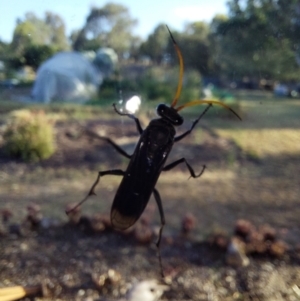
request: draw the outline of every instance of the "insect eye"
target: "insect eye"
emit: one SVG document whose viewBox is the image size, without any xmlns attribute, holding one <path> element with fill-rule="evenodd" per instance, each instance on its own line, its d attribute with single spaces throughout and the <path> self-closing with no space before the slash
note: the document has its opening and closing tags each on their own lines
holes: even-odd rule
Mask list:
<svg viewBox="0 0 300 301">
<path fill-rule="evenodd" d="M 157 110 L 156 110 L 158 115 L 161 116 L 163 115 L 165 111 L 165 107 L 167 107 L 163 104 L 159 104 L 157 108 Z"/>
<path fill-rule="evenodd" d="M 179 118 L 175 120 L 175 124 L 178 125 L 178 126 L 183 124 L 183 118 Z"/>
</svg>

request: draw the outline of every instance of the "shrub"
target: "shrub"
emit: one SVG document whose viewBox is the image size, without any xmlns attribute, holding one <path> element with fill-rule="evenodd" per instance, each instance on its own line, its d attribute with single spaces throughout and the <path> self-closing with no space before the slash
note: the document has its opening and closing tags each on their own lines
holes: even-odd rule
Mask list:
<svg viewBox="0 0 300 301">
<path fill-rule="evenodd" d="M 4 150 L 12 157 L 19 158 L 25 161 L 36 161 L 49 158 L 55 152 L 54 129 L 53 124 L 47 117 L 44 111 L 33 112 L 26 110 L 20 110 L 12 113 L 12 117 L 8 124 L 3 136 L 4 140 Z"/>
</svg>

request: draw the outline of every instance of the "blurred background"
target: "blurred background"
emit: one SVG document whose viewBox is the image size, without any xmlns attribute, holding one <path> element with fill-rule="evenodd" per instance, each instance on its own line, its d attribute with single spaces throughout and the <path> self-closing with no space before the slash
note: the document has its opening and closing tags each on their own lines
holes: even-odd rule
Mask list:
<svg viewBox="0 0 300 301">
<path fill-rule="evenodd" d="M 179 104 L 201 99 L 219 100 L 228 105 L 242 117 L 241 122 L 229 111 L 215 106 L 203 117 L 191 135 L 174 146 L 168 162 L 185 157 L 197 173 L 206 164 L 205 173 L 198 179 L 190 179 L 185 164 L 161 175 L 156 187 L 160 191 L 166 218 L 161 251 L 172 288 L 164 294 L 163 300 L 251 300 L 295 300 L 300 297 L 300 274 L 299 270 L 300 248 L 299 200 L 300 190 L 300 7 L 298 1 L 267 0 L 169 1 L 152 1 L 148 3 L 126 0 L 117 2 L 89 1 L 39 1 L 11 2 L 1 8 L 0 31 L 0 207 L 2 218 L 0 229 L 0 263 L 4 277 L 0 287 L 41 283 L 42 278 L 48 279 L 53 288 L 53 296 L 67 299 L 100 300 L 103 294 L 115 298 L 122 297 L 122 283 L 114 294 L 115 286 L 95 285 L 95 272 L 114 283 L 105 272 L 113 267 L 128 283 L 134 278 L 140 280 L 151 276 L 158 279 L 159 269 L 153 246 L 161 220 L 155 202 L 152 197 L 141 221 L 126 234 L 111 232 L 108 215 L 120 178 L 111 176 L 104 177 L 97 188 L 97 195 L 84 204 L 76 217 L 68 219 L 65 209 L 80 201 L 89 190 L 100 170 L 126 168 L 128 162 L 100 137 L 107 136 L 131 154 L 139 137 L 133 121 L 114 112 L 111 104 L 116 103 L 119 109 L 136 114 L 144 129 L 156 115 L 155 108 L 160 103 L 170 104 L 175 95 L 179 77 L 179 61 L 166 26 L 170 29 L 182 53 L 185 71 Z M 192 107 L 182 111 L 186 123 L 177 132 L 182 134 L 206 107 Z M 245 269 L 239 274 L 236 267 Z M 235 260 L 227 259 L 233 254 Z M 212 298 L 204 297 L 210 292 Z"/>
</svg>

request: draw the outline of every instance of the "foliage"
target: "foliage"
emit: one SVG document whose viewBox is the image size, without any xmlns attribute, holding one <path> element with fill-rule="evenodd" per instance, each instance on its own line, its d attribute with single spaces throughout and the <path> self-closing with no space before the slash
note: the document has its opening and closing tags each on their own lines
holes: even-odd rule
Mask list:
<svg viewBox="0 0 300 301">
<path fill-rule="evenodd" d="M 132 28 L 136 23 L 136 20 L 131 17 L 127 8 L 122 5 L 111 3 L 107 3 L 103 8 L 92 7 L 90 13 L 87 18 L 84 27 L 73 36 L 73 48 L 78 51 L 81 50 L 92 50 L 87 48 L 87 46 L 92 45 L 94 49 L 97 44 L 98 48 L 103 47 L 111 47 L 122 57 L 130 48 L 134 37 L 131 32 Z"/>
<path fill-rule="evenodd" d="M 172 99 L 173 95 L 173 90 L 170 86 L 165 83 L 164 83 L 157 81 L 153 78 L 148 80 L 147 80 L 142 83 L 142 93 L 147 100 L 158 100 L 162 102 L 170 101 Z"/>
<path fill-rule="evenodd" d="M 36 161 L 49 158 L 55 152 L 54 131 L 53 124 L 47 117 L 43 111 L 33 112 L 26 110 L 20 110 L 15 112 L 11 121 L 10 121 L 4 134 L 4 148 L 11 157 L 19 158 L 25 161 Z"/>
<path fill-rule="evenodd" d="M 197 70 L 203 75 L 208 75 L 213 72 L 212 68 L 211 57 L 212 57 L 209 37 L 210 31 L 209 25 L 204 22 L 194 22 L 186 25 L 184 32 L 179 36 L 179 44 L 184 60 L 185 66 L 188 68 L 192 68 Z"/>
<path fill-rule="evenodd" d="M 2 42 L 0 38 L 0 60 L 2 60 L 6 58 L 9 51 L 9 44 L 4 42 L 3 40 Z"/>
<path fill-rule="evenodd" d="M 249 0 L 243 5 L 237 0 L 233 0 L 229 2 L 229 17 L 225 19 L 214 20 L 214 38 L 218 41 L 219 47 L 215 50 L 217 51 L 216 58 L 221 67 L 221 70 L 228 75 L 242 76 L 263 77 L 282 80 L 290 80 L 299 78 L 300 72 L 297 62 L 299 45 L 300 18 L 297 12 L 297 1 L 275 1 L 259 0 L 257 1 Z"/>
<path fill-rule="evenodd" d="M 183 31 L 184 32 L 177 32 L 172 30 L 172 33 L 179 47 L 183 57 L 185 67 L 188 69 L 195 69 L 203 75 L 211 75 L 214 71 L 214 64 L 212 60 L 212 53 L 210 37 L 210 29 L 209 24 L 200 21 L 198 22 L 187 23 Z M 153 33 L 149 35 L 147 40 L 141 44 L 140 51 L 141 56 L 147 56 L 156 64 L 160 64 L 170 60 L 174 66 L 178 66 L 178 55 L 174 48 L 173 42 L 171 40 L 165 24 L 160 24 L 155 28 Z"/>
<path fill-rule="evenodd" d="M 103 100 L 104 101 L 116 100 L 118 96 L 118 87 L 119 89 L 118 81 L 112 78 L 105 78 L 103 82 L 99 88 L 98 96 L 102 104 Z"/>
<path fill-rule="evenodd" d="M 32 67 L 36 71 L 40 65 L 49 58 L 53 56 L 56 50 L 52 47 L 47 45 L 30 45 L 24 50 L 24 54 L 25 64 Z"/>
<path fill-rule="evenodd" d="M 40 19 L 33 13 L 27 13 L 22 21 L 21 19 L 17 21 L 17 25 L 14 31 L 13 38 L 11 45 L 11 50 L 13 54 L 18 55 L 22 55 L 25 48 L 31 45 L 48 45 L 55 48 L 57 50 L 68 50 L 68 44 L 67 39 L 65 33 L 65 27 L 63 19 L 59 16 L 55 14 L 50 12 L 46 12 L 44 19 Z"/>
<path fill-rule="evenodd" d="M 244 75 L 255 79 L 264 78 L 287 81 L 298 80 L 300 73 L 299 67 L 300 59 L 300 22 L 298 2 L 294 0 L 287 3 L 283 1 L 255 0 L 242 1 L 238 0 L 231 0 L 229 4 L 229 12 L 228 16 L 220 15 L 216 16 L 210 24 L 199 22 L 188 23 L 182 32 L 176 32 L 172 30 L 174 36 L 183 55 L 185 67 L 197 69 L 204 76 L 224 77 L 241 79 Z M 165 26 L 160 23 L 141 45 L 139 52 L 140 57 L 147 55 L 155 64 L 161 64 L 166 57 L 166 53 L 172 54 L 172 65 L 178 64 L 178 58 Z"/>
<path fill-rule="evenodd" d="M 138 80 L 138 86 L 141 93 L 146 100 L 159 100 L 164 102 L 170 100 L 173 96 L 173 92 L 176 88 L 176 79 L 173 75 L 175 74 L 171 70 L 167 70 L 161 67 L 152 67 L 142 76 Z M 178 72 L 175 73 L 178 74 Z"/>
<path fill-rule="evenodd" d="M 12 42 L 7 48 L 6 54 L 4 58 L 7 64 L 7 67 L 13 69 L 18 69 L 26 65 L 30 66 L 35 70 L 39 67 L 41 63 L 53 55 L 56 51 L 66 50 L 69 48 L 67 39 L 65 33 L 65 27 L 64 22 L 60 16 L 50 12 L 46 12 L 44 19 L 40 19 L 33 13 L 29 13 L 25 14 L 25 18 L 23 20 L 19 19 L 15 28 Z"/>
<path fill-rule="evenodd" d="M 186 24 L 182 32 L 171 30 L 182 53 L 186 69 L 196 69 L 202 76 L 219 79 L 223 78 L 233 80 L 238 80 L 246 77 L 256 80 L 263 78 L 284 81 L 298 81 L 300 74 L 300 7 L 297 0 L 286 1 L 280 0 L 229 0 L 228 5 L 229 10 L 227 15 L 216 15 L 210 24 L 199 21 Z M 170 63 L 174 66 L 178 66 L 178 58 L 165 24 L 158 24 L 150 35 L 143 41 L 133 34 L 133 28 L 137 22 L 130 14 L 129 9 L 123 5 L 112 3 L 108 3 L 102 7 L 92 7 L 83 27 L 73 32 L 70 38 L 74 51 L 96 50 L 102 47 L 110 47 L 114 49 L 122 60 L 130 59 L 130 63 L 139 61 L 143 64 L 150 63 L 159 66 Z M 36 69 L 40 63 L 54 50 L 67 50 L 69 46 L 65 33 L 65 26 L 61 17 L 48 11 L 42 19 L 31 13 L 27 13 L 24 18 L 18 20 L 14 32 L 12 43 L 8 45 L 0 41 L 0 59 L 8 62 L 10 67 L 17 68 L 29 64 Z M 165 84 L 154 83 L 151 78 L 149 83 L 143 83 L 148 87 L 150 99 L 164 94 L 169 95 L 168 89 L 161 88 Z M 145 56 L 151 60 L 143 60 Z"/>
<path fill-rule="evenodd" d="M 65 25 L 63 19 L 58 15 L 50 12 L 46 12 L 45 15 L 44 21 L 46 25 L 50 30 L 49 37 L 48 36 L 49 44 L 47 42 L 46 45 L 50 45 L 56 49 L 61 51 L 64 50 L 69 50 L 69 45 L 68 40 L 65 33 Z"/>
<path fill-rule="evenodd" d="M 138 81 L 139 88 L 142 94 L 147 100 L 154 101 L 158 101 L 170 103 L 173 99 L 175 95 L 178 83 L 179 75 L 179 67 L 166 69 L 161 67 L 153 67 L 146 72 L 144 76 L 140 77 Z M 180 97 L 180 101 L 184 103 L 193 100 L 200 99 L 200 88 L 201 78 L 199 73 L 195 70 L 187 70 L 184 75 L 183 86 Z"/>
<path fill-rule="evenodd" d="M 155 28 L 153 33 L 149 35 L 147 40 L 141 44 L 140 51 L 140 55 L 145 55 L 150 57 L 154 62 L 158 64 L 162 62 L 165 52 L 169 42 L 169 34 L 164 24 L 160 24 Z"/>
<path fill-rule="evenodd" d="M 151 67 L 144 73 L 134 80 L 125 79 L 121 81 L 118 79 L 106 79 L 101 86 L 98 94 L 101 102 L 109 100 L 116 100 L 119 96 L 118 91 L 122 90 L 122 97 L 129 97 L 135 94 L 140 95 L 147 101 L 158 101 L 170 103 L 174 97 L 176 92 L 178 82 L 179 72 L 178 68 L 155 67 Z M 200 74 L 195 70 L 187 70 L 185 73 L 182 92 L 181 91 L 180 101 L 185 102 L 201 98 L 200 97 L 200 93 L 201 85 L 200 87 L 201 78 Z"/>
<path fill-rule="evenodd" d="M 16 55 L 18 56 L 12 55 L 6 59 L 7 65 L 10 69 L 12 69 L 16 70 L 24 66 L 25 66 L 25 58 L 22 56 Z"/>
<path fill-rule="evenodd" d="M 10 55 L 7 59 L 7 63 L 9 68 L 16 70 L 24 66 L 30 66 L 34 69 L 32 70 L 37 70 L 40 65 L 49 58 L 53 56 L 56 51 L 53 46 L 32 44 L 27 46 L 26 47 L 23 51 L 22 55 Z"/>
</svg>

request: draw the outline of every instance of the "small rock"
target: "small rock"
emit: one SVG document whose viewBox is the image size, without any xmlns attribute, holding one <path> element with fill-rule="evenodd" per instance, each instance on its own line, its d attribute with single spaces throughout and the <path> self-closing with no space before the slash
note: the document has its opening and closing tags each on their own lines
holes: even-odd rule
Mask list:
<svg viewBox="0 0 300 301">
<path fill-rule="evenodd" d="M 235 237 L 233 237 L 230 242 L 227 248 L 226 259 L 227 264 L 234 267 L 244 267 L 248 266 L 250 262 L 248 257 L 246 256 L 245 251 L 245 243 L 240 240 L 239 238 Z"/>
<path fill-rule="evenodd" d="M 245 239 L 255 230 L 255 227 L 250 221 L 242 219 L 240 219 L 236 221 L 234 233 L 239 236 Z"/>
<path fill-rule="evenodd" d="M 129 291 L 128 296 L 128 301 L 156 301 L 162 296 L 165 291 L 169 290 L 168 286 L 164 284 L 160 284 L 158 281 L 153 279 L 154 280 L 145 280 L 137 283 L 133 285 L 132 289 Z"/>
<path fill-rule="evenodd" d="M 280 240 L 276 240 L 278 241 L 273 242 L 270 246 L 269 250 L 270 254 L 274 256 L 279 258 L 283 256 L 286 252 L 288 249 L 288 245 L 284 242 Z"/>
<path fill-rule="evenodd" d="M 183 234 L 187 234 L 191 232 L 191 231 L 195 229 L 196 225 L 196 217 L 191 213 L 187 213 L 183 218 L 181 224 L 181 230 Z"/>
<path fill-rule="evenodd" d="M 134 229 L 134 237 L 136 240 L 138 242 L 142 244 L 147 244 L 151 243 L 154 235 L 154 231 L 153 230 L 150 226 L 139 223 L 138 223 Z"/>
<path fill-rule="evenodd" d="M 275 241 L 277 234 L 276 236 L 276 232 L 275 228 L 274 228 L 269 225 L 263 225 L 263 226 L 259 228 L 259 231 L 262 235 L 264 240 L 267 241 L 273 241 L 271 242 Z"/>
</svg>

